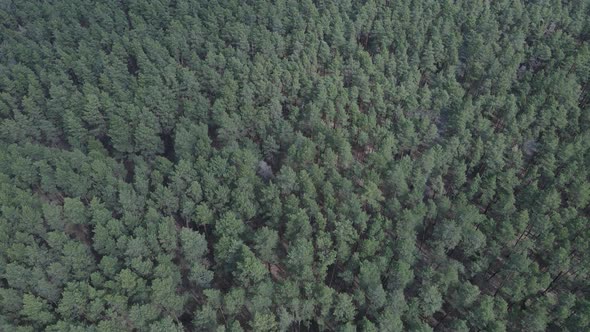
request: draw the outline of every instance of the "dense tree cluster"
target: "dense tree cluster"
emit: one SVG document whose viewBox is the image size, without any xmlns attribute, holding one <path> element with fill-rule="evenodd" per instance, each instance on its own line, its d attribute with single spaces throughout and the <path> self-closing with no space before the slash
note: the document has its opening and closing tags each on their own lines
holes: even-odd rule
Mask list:
<svg viewBox="0 0 590 332">
<path fill-rule="evenodd" d="M 158 0 L 102 1 L 81 0 L 9 1 L 0 3 L 0 330 L 9 331 L 246 331 L 403 331 L 584 331 L 590 328 L 590 4 L 588 0 L 516 0 L 226 1 Z"/>
</svg>

